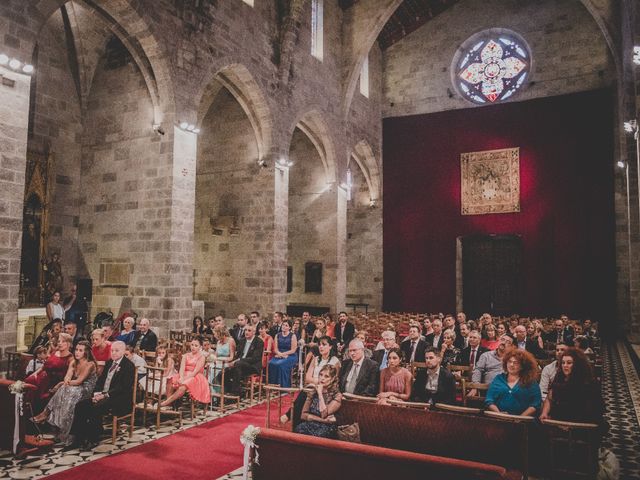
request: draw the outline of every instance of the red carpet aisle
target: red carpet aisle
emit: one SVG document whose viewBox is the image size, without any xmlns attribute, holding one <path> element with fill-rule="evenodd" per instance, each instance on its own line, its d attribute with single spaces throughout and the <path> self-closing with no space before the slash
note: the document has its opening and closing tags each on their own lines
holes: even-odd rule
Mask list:
<svg viewBox="0 0 640 480">
<path fill-rule="evenodd" d="M 242 466 L 243 448 L 239 440 L 241 433 L 247 425 L 264 426 L 266 415 L 266 405 L 262 404 L 242 411 L 130 449 L 47 477 L 47 480 L 108 480 L 133 478 L 137 480 L 159 480 L 167 478 L 174 480 L 209 480 L 217 478 Z"/>
</svg>

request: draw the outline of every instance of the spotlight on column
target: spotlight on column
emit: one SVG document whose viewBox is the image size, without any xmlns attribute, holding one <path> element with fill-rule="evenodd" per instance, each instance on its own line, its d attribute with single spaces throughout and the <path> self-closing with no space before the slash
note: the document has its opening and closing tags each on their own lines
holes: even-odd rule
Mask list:
<svg viewBox="0 0 640 480">
<path fill-rule="evenodd" d="M 15 59 L 11 59 L 9 62 L 9 67 L 14 70 L 16 70 L 20 67 L 21 63 L 19 60 Z"/>
<path fill-rule="evenodd" d="M 0 54 L 0 65 L 7 65 L 9 62 L 9 57 L 5 54 Z"/>
<path fill-rule="evenodd" d="M 192 131 L 194 131 L 196 127 L 194 125 L 190 124 L 189 124 L 186 129 L 188 131 L 194 132 Z"/>
<path fill-rule="evenodd" d="M 625 162 L 621 161 L 618 161 L 617 163 L 617 167 L 621 169 L 624 169 L 625 167 Z"/>
<path fill-rule="evenodd" d="M 640 65 L 640 46 L 635 46 L 633 50 L 633 60 L 634 64 L 639 65 Z"/>
<path fill-rule="evenodd" d="M 27 74 L 31 74 L 34 70 L 34 69 L 33 65 L 27 64 L 23 66 L 22 71 Z"/>
<path fill-rule="evenodd" d="M 179 125 L 179 127 L 183 130 L 187 130 L 187 129 L 189 125 L 187 122 L 181 122 Z"/>
<path fill-rule="evenodd" d="M 625 122 L 624 123 L 624 128 L 625 132 L 630 133 L 634 133 L 637 129 L 637 121 L 635 120 L 630 120 Z"/>
<path fill-rule="evenodd" d="M 200 133 L 200 128 L 195 128 L 193 131 L 193 133 L 198 134 Z"/>
</svg>

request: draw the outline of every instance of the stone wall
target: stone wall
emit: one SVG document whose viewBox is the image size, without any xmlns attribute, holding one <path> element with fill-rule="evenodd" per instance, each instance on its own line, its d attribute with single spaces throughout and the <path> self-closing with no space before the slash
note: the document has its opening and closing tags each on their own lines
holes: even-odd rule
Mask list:
<svg viewBox="0 0 640 480">
<path fill-rule="evenodd" d="M 385 117 L 419 114 L 474 106 L 458 94 L 450 81 L 452 61 L 459 46 L 475 33 L 490 28 L 509 28 L 522 36 L 531 48 L 533 60 L 532 72 L 519 93 L 511 97 L 517 101 L 600 88 L 612 85 L 615 74 L 612 59 L 602 33 L 592 17 L 579 0 L 544 0 L 533 2 L 518 2 L 511 0 L 468 0 L 457 4 L 386 50 L 384 54 L 385 94 L 383 113 Z"/>
</svg>

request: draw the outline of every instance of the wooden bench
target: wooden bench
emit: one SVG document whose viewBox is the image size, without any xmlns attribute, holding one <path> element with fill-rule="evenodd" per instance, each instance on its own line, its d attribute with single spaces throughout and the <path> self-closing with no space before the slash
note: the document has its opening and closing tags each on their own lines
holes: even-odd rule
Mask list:
<svg viewBox="0 0 640 480">
<path fill-rule="evenodd" d="M 521 480 L 521 472 L 509 471 L 502 467 L 481 462 L 475 462 L 364 444 L 352 443 L 263 428 L 258 435 L 255 442 L 259 456 L 259 464 L 254 464 L 252 471 L 254 480 L 272 479 L 285 480 L 318 480 L 356 478 L 371 480 L 387 480 L 400 477 L 404 480 L 481 480 L 498 479 Z"/>
</svg>

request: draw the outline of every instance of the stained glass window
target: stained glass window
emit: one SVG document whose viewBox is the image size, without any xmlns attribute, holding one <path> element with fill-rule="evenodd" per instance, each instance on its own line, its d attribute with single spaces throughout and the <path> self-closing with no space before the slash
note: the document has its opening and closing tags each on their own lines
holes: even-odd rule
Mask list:
<svg viewBox="0 0 640 480">
<path fill-rule="evenodd" d="M 477 104 L 486 104 L 497 103 L 507 99 L 516 93 L 522 86 L 530 70 L 531 60 L 530 52 L 524 43 L 510 35 L 497 32 L 493 35 L 485 33 L 474 42 L 467 49 L 462 51 L 457 62 L 455 80 L 456 86 L 462 95 L 469 100 Z"/>
</svg>

